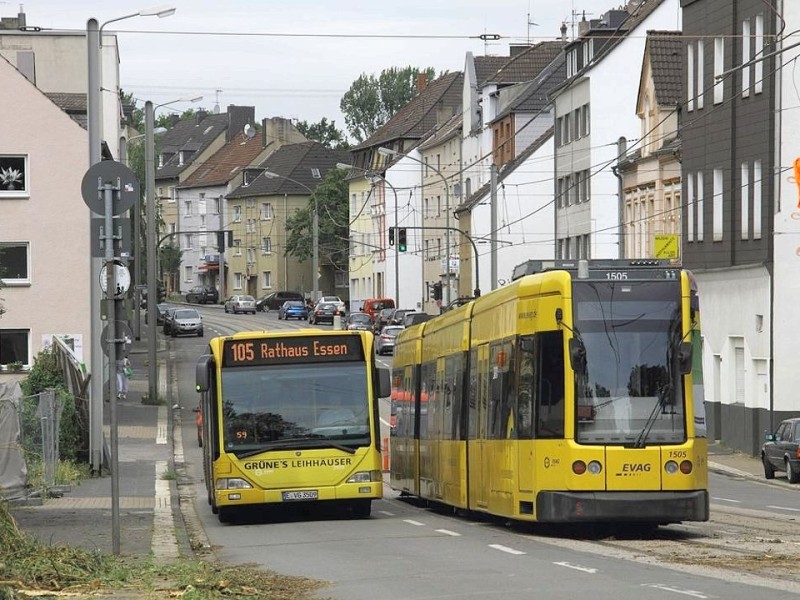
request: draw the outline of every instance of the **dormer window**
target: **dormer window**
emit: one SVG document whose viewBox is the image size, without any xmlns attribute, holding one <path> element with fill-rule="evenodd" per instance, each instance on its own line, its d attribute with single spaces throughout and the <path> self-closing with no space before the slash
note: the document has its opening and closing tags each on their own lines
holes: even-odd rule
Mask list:
<svg viewBox="0 0 800 600">
<path fill-rule="evenodd" d="M 243 181 L 242 185 L 245 187 L 250 185 L 258 176 L 262 171 L 254 169 L 245 169 L 243 172 Z"/>
<path fill-rule="evenodd" d="M 593 47 L 593 41 L 595 41 L 591 38 L 583 42 L 582 48 L 583 52 L 583 67 L 587 66 L 593 59 L 594 48 Z"/>
<path fill-rule="evenodd" d="M 567 57 L 566 63 L 567 71 L 567 77 L 569 78 L 575 75 L 578 71 L 578 52 L 576 47 L 568 52 Z"/>
</svg>

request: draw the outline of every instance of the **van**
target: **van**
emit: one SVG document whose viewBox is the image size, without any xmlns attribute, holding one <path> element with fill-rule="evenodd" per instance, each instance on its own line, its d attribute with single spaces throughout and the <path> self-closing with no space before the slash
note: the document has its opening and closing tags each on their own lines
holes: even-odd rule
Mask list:
<svg viewBox="0 0 800 600">
<path fill-rule="evenodd" d="M 371 298 L 364 301 L 361 311 L 367 313 L 374 320 L 376 316 L 381 310 L 389 308 L 395 308 L 395 304 L 393 298 Z"/>
</svg>

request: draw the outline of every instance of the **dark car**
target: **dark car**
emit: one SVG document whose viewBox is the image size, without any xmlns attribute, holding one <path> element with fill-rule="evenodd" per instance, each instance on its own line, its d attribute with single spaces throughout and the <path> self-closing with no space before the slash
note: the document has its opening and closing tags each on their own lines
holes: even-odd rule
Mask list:
<svg viewBox="0 0 800 600">
<path fill-rule="evenodd" d="M 173 337 L 189 334 L 201 337 L 204 335 L 202 316 L 194 309 L 190 308 L 177 308 L 174 312 L 171 318 L 170 325 L 170 335 Z"/>
<path fill-rule="evenodd" d="M 327 322 L 333 324 L 335 315 L 341 315 L 341 311 L 337 305 L 333 303 L 320 302 L 310 311 L 308 319 L 310 324 L 318 324 L 323 322 Z"/>
<path fill-rule="evenodd" d="M 187 303 L 196 303 L 200 304 L 213 303 L 217 303 L 219 298 L 218 292 L 215 288 L 208 286 L 196 286 L 186 293 L 185 298 Z"/>
<path fill-rule="evenodd" d="M 392 316 L 391 321 L 387 324 L 394 325 L 403 325 L 405 315 L 409 313 L 418 312 L 413 309 L 396 309 Z"/>
<path fill-rule="evenodd" d="M 282 305 L 287 301 L 304 301 L 304 297 L 301 293 L 289 291 L 275 291 L 261 298 L 256 301 L 256 308 L 258 311 L 275 310 L 279 310 Z"/>
<path fill-rule="evenodd" d="M 165 312 L 170 305 L 162 303 L 156 305 L 156 325 L 163 325 Z M 149 311 L 145 311 L 145 324 L 149 324 Z"/>
<path fill-rule="evenodd" d="M 308 318 L 309 312 L 305 302 L 301 300 L 290 300 L 284 302 L 278 310 L 278 320 L 284 319 L 287 320 L 291 318 L 296 318 L 299 320 L 304 320 Z"/>
<path fill-rule="evenodd" d="M 397 336 L 404 328 L 403 326 L 392 325 L 385 327 L 381 333 L 375 337 L 375 349 L 377 354 L 382 355 L 386 353 L 393 353 Z"/>
<path fill-rule="evenodd" d="M 163 319 L 163 331 L 165 335 L 170 335 L 171 333 L 172 320 L 177 309 L 178 308 L 173 306 L 169 306 L 164 310 Z"/>
<path fill-rule="evenodd" d="M 793 483 L 800 483 L 800 418 L 792 418 L 782 421 L 775 432 L 766 436 L 766 440 L 762 447 L 761 456 L 766 479 L 773 479 L 776 471 L 785 471 L 788 482 Z"/>
<path fill-rule="evenodd" d="M 405 314 L 402 324 L 406 327 L 410 327 L 410 326 L 425 322 L 433 318 L 433 316 L 427 313 L 421 312 L 410 312 Z"/>
<path fill-rule="evenodd" d="M 375 333 L 380 333 L 384 327 L 390 324 L 396 310 L 395 308 L 385 308 L 380 311 L 376 316 L 374 320 L 374 326 L 373 328 Z"/>
<path fill-rule="evenodd" d="M 345 319 L 345 329 L 350 330 L 358 330 L 371 331 L 373 326 L 372 318 L 368 313 L 362 312 L 353 312 Z"/>
</svg>

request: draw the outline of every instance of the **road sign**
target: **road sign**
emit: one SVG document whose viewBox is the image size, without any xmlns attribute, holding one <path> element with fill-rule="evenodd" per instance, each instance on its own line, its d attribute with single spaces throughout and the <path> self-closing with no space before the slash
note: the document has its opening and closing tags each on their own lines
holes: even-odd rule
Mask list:
<svg viewBox="0 0 800 600">
<path fill-rule="evenodd" d="M 123 296 L 129 290 L 131 283 L 131 278 L 130 271 L 121 261 L 115 260 L 110 263 L 114 265 L 115 279 L 116 287 L 113 294 L 108 294 L 107 287 L 107 279 L 108 275 L 107 268 L 108 263 L 104 264 L 100 272 L 100 286 L 103 292 L 116 298 Z"/>
<path fill-rule="evenodd" d="M 656 235 L 654 238 L 654 258 L 659 259 L 670 259 L 679 258 L 679 235 Z"/>
<path fill-rule="evenodd" d="M 105 205 L 103 189 L 106 182 L 115 188 L 112 215 L 119 215 L 130 209 L 140 199 L 140 188 L 138 179 L 132 170 L 117 161 L 101 161 L 91 166 L 84 175 L 81 186 L 82 196 L 86 205 L 96 214 L 105 215 Z"/>
<path fill-rule="evenodd" d="M 119 346 L 119 344 L 131 344 L 133 339 L 133 334 L 131 329 L 125 321 L 115 320 L 115 339 L 117 340 L 118 350 L 123 350 Z M 108 357 L 108 327 L 107 325 L 102 329 L 100 342 L 104 354 Z M 123 358 L 117 352 L 117 359 Z"/>
<path fill-rule="evenodd" d="M 117 217 L 113 219 L 113 233 L 115 237 L 121 237 L 119 247 L 119 255 L 130 255 L 132 246 L 131 231 L 131 221 L 129 218 Z M 105 217 L 90 218 L 91 240 L 91 251 L 93 257 L 101 258 L 105 257 L 104 231 L 105 227 Z"/>
</svg>

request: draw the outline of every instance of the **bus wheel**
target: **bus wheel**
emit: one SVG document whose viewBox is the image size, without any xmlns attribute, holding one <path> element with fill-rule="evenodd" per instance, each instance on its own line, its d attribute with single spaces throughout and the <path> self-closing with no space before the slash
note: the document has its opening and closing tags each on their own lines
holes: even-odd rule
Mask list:
<svg viewBox="0 0 800 600">
<path fill-rule="evenodd" d="M 371 513 L 371 500 L 355 500 L 352 504 L 352 512 L 354 517 L 359 518 L 368 518 Z"/>
<path fill-rule="evenodd" d="M 229 523 L 234 520 L 234 513 L 235 509 L 232 507 L 217 507 L 217 515 L 220 523 Z"/>
</svg>

